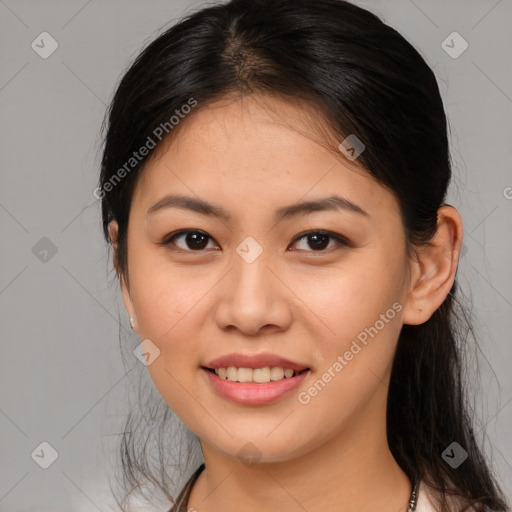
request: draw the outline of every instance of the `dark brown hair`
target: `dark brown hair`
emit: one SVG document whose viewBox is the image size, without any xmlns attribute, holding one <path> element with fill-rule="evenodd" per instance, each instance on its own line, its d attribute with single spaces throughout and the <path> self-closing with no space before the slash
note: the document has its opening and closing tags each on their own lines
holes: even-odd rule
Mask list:
<svg viewBox="0 0 512 512">
<path fill-rule="evenodd" d="M 428 242 L 436 230 L 438 208 L 444 203 L 451 176 L 451 165 L 445 112 L 435 76 L 420 54 L 395 30 L 368 11 L 342 0 L 236 0 L 198 10 L 167 30 L 146 47 L 123 76 L 106 116 L 106 133 L 99 185 L 105 238 L 109 241 L 107 224 L 115 218 L 119 225 L 116 259 L 118 274 L 128 277 L 126 236 L 133 190 L 147 157 L 126 168 L 126 162 L 164 127 L 169 127 L 169 118 L 192 98 L 198 106 L 191 115 L 209 102 L 234 94 L 245 95 L 263 93 L 302 99 L 312 103 L 340 141 L 354 133 L 366 146 L 357 161 L 397 198 L 410 248 Z M 396 350 L 388 397 L 387 422 L 389 446 L 395 458 L 412 482 L 422 479 L 440 492 L 443 511 L 452 510 L 445 498 L 459 496 L 459 503 L 473 506 L 476 511 L 509 511 L 502 493 L 475 439 L 470 406 L 463 382 L 464 345 L 472 329 L 468 314 L 459 302 L 456 281 L 445 301 L 425 324 L 403 327 Z M 167 454 L 157 436 L 158 470 L 150 467 L 146 443 L 142 442 L 134 416 L 130 415 L 121 448 L 126 491 L 137 486 L 143 480 L 149 480 L 170 499 Z M 446 463 L 441 454 L 454 441 L 467 451 L 468 457 L 456 470 Z M 160 422 L 165 423 L 172 415 L 162 404 Z M 153 435 L 164 436 L 163 428 L 150 430 Z M 123 167 L 122 179 L 113 180 Z"/>
</svg>

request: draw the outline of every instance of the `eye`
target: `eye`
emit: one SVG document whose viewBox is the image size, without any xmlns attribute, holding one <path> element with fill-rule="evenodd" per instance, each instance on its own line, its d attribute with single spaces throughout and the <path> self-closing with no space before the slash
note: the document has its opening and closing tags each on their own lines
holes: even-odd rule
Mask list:
<svg viewBox="0 0 512 512">
<path fill-rule="evenodd" d="M 294 242 L 299 241 L 305 240 L 305 245 L 308 245 L 313 248 L 313 251 L 305 251 L 310 252 L 328 252 L 324 250 L 328 245 L 328 239 L 334 239 L 338 245 L 350 247 L 350 243 L 345 238 L 340 235 L 326 231 L 320 230 L 316 231 L 310 231 L 302 234 L 297 237 Z"/>
<path fill-rule="evenodd" d="M 162 241 L 160 245 L 167 246 L 174 245 L 185 252 L 199 252 L 208 247 L 208 239 L 214 240 L 206 233 L 199 230 L 181 230 L 168 236 Z M 298 250 L 306 250 L 306 252 L 328 252 L 324 249 L 329 249 L 329 239 L 333 240 L 340 246 L 350 247 L 350 243 L 347 239 L 340 235 L 330 232 L 322 230 L 316 230 L 303 233 L 296 237 L 293 243 L 305 241 L 305 245 L 308 245 L 314 249 L 311 251 L 303 248 Z M 181 239 L 182 247 L 175 242 Z"/>
<path fill-rule="evenodd" d="M 182 249 L 186 252 L 192 252 L 188 249 L 192 249 L 192 251 L 200 251 L 207 246 L 207 241 L 210 237 L 207 233 L 197 230 L 182 230 L 170 235 L 164 239 L 161 245 L 167 246 L 172 244 L 177 245 L 175 241 L 179 239 L 183 239 L 185 247 L 180 247 L 178 244 L 178 249 Z"/>
</svg>

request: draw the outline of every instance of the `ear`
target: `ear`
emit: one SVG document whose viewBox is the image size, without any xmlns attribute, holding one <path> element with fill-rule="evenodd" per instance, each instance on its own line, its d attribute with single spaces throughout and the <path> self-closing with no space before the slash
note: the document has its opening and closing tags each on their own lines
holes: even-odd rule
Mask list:
<svg viewBox="0 0 512 512">
<path fill-rule="evenodd" d="M 436 233 L 430 242 L 424 246 L 417 247 L 415 251 L 416 255 L 415 259 L 412 263 L 410 289 L 406 300 L 403 317 L 403 324 L 418 325 L 427 321 L 443 302 L 451 289 L 456 275 L 463 237 L 463 227 L 461 217 L 455 208 L 447 205 L 438 208 Z"/>
<path fill-rule="evenodd" d="M 117 260 L 118 236 L 118 225 L 117 221 L 113 220 L 108 225 L 108 230 L 112 246 L 114 250 L 113 259 L 113 265 L 119 278 L 123 302 L 126 310 L 132 322 L 132 327 L 134 331 L 138 333 L 137 320 L 133 304 L 129 290 L 129 286 L 124 275 L 120 271 Z"/>
</svg>

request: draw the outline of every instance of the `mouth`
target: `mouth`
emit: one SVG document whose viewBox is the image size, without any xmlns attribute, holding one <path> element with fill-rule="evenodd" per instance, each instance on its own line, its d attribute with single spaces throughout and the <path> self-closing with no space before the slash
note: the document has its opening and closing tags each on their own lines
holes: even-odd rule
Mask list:
<svg viewBox="0 0 512 512">
<path fill-rule="evenodd" d="M 200 368 L 208 384 L 217 395 L 239 405 L 248 406 L 264 406 L 284 399 L 292 394 L 308 377 L 311 372 L 310 367 L 298 370 L 275 367 L 249 368 L 226 367 L 212 368 L 201 366 Z"/>
<path fill-rule="evenodd" d="M 231 382 L 265 384 L 276 381 L 293 378 L 306 372 L 310 371 L 310 368 L 305 368 L 301 370 L 276 366 L 272 367 L 268 366 L 259 368 L 237 367 L 231 366 L 227 367 L 211 368 L 202 366 L 203 369 L 214 374 L 221 379 L 227 380 Z"/>
<path fill-rule="evenodd" d="M 238 352 L 226 354 L 199 366 L 209 386 L 217 395 L 236 403 L 247 406 L 252 405 L 256 406 L 274 403 L 290 396 L 308 377 L 312 372 L 312 367 L 302 362 L 292 360 L 276 353 L 263 352 L 250 354 Z"/>
</svg>

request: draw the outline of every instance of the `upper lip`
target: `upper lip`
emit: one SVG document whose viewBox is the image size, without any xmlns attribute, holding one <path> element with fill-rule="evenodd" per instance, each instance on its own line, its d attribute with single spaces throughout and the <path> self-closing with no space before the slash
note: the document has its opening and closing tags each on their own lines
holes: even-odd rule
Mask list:
<svg viewBox="0 0 512 512">
<path fill-rule="evenodd" d="M 230 366 L 240 368 L 252 368 L 252 369 L 268 367 L 278 367 L 289 368 L 298 371 L 310 368 L 308 366 L 279 356 L 274 354 L 266 353 L 253 355 L 232 353 L 217 358 L 207 363 L 204 367 L 211 369 L 226 368 Z"/>
</svg>

